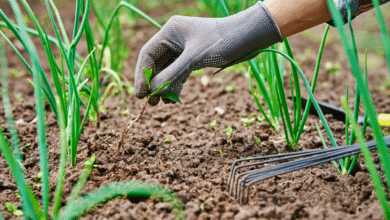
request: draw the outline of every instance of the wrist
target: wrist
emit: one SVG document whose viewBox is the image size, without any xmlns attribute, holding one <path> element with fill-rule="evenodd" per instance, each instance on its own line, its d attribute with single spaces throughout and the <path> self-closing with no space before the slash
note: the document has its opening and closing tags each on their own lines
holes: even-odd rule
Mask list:
<svg viewBox="0 0 390 220">
<path fill-rule="evenodd" d="M 283 37 L 287 37 L 326 22 L 331 20 L 331 16 L 329 12 L 326 0 L 265 0 L 264 5 L 268 8 L 269 12 L 273 17 L 277 24 L 280 30 Z"/>
</svg>

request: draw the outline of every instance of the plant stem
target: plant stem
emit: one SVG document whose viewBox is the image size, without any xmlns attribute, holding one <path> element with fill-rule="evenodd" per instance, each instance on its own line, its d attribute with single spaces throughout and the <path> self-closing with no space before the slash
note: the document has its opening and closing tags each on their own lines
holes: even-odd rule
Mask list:
<svg viewBox="0 0 390 220">
<path fill-rule="evenodd" d="M 119 153 L 120 148 L 121 150 L 121 146 L 123 142 L 124 137 L 125 137 L 130 129 L 134 123 L 138 121 L 142 116 L 145 109 L 149 100 L 149 98 L 147 98 L 147 99 L 144 103 L 142 109 L 136 119 L 131 122 L 126 129 L 122 132 L 120 137 L 118 141 L 116 143 L 116 147 L 118 150 L 118 155 Z"/>
</svg>

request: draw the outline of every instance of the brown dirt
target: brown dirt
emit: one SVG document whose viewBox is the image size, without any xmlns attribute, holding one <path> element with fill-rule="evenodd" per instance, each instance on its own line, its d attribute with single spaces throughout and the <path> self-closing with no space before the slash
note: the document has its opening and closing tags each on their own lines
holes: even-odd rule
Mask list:
<svg viewBox="0 0 390 220">
<path fill-rule="evenodd" d="M 287 147 L 285 141 L 279 139 L 284 132 L 274 133 L 266 122 L 255 122 L 247 127 L 243 126 L 240 119 L 254 112 L 259 112 L 251 95 L 247 78 L 239 74 L 228 74 L 221 73 L 215 76 L 222 78 L 223 82 L 214 82 L 212 73 L 216 69 L 206 69 L 203 76 L 195 76 L 188 80 L 180 98 L 184 104 L 168 105 L 160 104 L 155 107 L 147 107 L 141 120 L 133 125 L 123 145 L 124 153 L 117 155 L 117 149 L 112 147 L 127 123 L 138 115 L 144 101 L 132 96 L 126 96 L 126 102 L 131 114 L 126 116 L 121 114 L 119 97 L 112 98 L 107 105 L 107 112 L 101 114 L 99 124 L 88 123 L 80 139 L 79 148 L 88 147 L 77 155 L 77 166 L 67 169 L 63 203 L 66 204 L 66 199 L 82 171 L 85 159 L 95 153 L 98 167 L 94 169 L 82 193 L 86 193 L 104 184 L 115 181 L 132 179 L 159 183 L 172 190 L 178 195 L 185 205 L 187 219 L 384 219 L 363 160 L 360 159 L 354 175 L 340 176 L 330 163 L 264 180 L 251 187 L 249 205 L 240 205 L 227 193 L 227 182 L 233 161 L 240 158 L 257 155 L 271 155 L 290 151 Z M 33 89 L 27 81 L 28 75 L 17 78 L 11 78 L 10 95 L 19 94 L 26 99 L 22 102 L 12 99 L 13 112 L 16 120 L 23 119 L 27 124 L 17 125 L 22 145 L 27 182 L 32 184 L 39 181 L 34 177 L 39 171 L 39 165 L 36 130 L 35 123 L 30 123 L 34 118 Z M 116 199 L 86 215 L 81 219 L 174 219 L 170 205 L 151 199 L 141 202 L 136 202 L 125 199 Z M 328 76 L 322 64 L 316 94 L 317 100 L 340 106 L 339 97 L 345 93 L 345 86 L 347 82 L 353 87 L 353 79 L 343 59 L 339 76 Z M 0 157 L 0 208 L 6 220 L 12 218 L 12 214 L 6 210 L 5 203 L 10 202 L 20 207 L 20 201 L 15 195 L 18 190 L 4 159 Z M 54 116 L 48 105 L 47 130 L 52 197 L 54 192 L 59 159 L 59 130 Z M 290 38 L 293 51 L 298 54 L 304 54 L 304 49 L 309 48 L 315 52 L 300 61 L 309 80 L 313 71 L 319 45 L 308 40 L 302 35 L 297 35 Z M 390 113 L 389 98 L 384 91 L 375 90 L 387 74 L 385 63 L 375 71 L 369 72 L 375 104 L 378 111 Z M 138 40 L 134 47 L 125 72 L 130 80 L 140 48 L 157 30 L 150 26 L 137 26 L 134 33 Z M 320 120 L 315 117 L 309 117 L 306 128 L 296 150 L 317 149 L 323 147 L 313 123 Z M 326 47 L 324 54 L 323 61 L 341 62 L 338 56 L 339 46 L 336 42 Z M 330 123 L 339 144 L 344 144 L 344 124 L 329 118 Z M 15 54 L 9 52 L 9 69 L 20 68 L 21 64 Z M 0 125 L 8 132 L 2 106 L 0 112 Z M 233 126 L 233 134 L 230 139 L 224 132 L 227 125 Z M 261 146 L 257 147 L 253 137 L 254 133 L 263 140 Z M 231 93 L 224 90 L 229 84 L 238 86 Z M 213 130 L 209 124 L 217 119 L 217 131 Z M 209 79 L 209 83 L 204 86 L 201 82 L 202 77 Z M 33 185 L 34 192 L 40 196 L 40 188 Z M 215 110 L 217 106 L 225 112 L 221 115 Z M 322 87 L 322 82 L 329 82 L 329 88 Z M 170 144 L 164 142 L 167 137 L 171 138 Z M 375 160 L 378 164 L 378 154 L 374 153 Z M 221 154 L 215 150 L 223 150 Z"/>
</svg>

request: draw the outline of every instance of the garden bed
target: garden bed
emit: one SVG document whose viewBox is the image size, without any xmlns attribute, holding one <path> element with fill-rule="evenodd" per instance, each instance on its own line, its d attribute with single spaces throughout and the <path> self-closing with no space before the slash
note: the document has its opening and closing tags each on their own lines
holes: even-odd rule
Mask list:
<svg viewBox="0 0 390 220">
<path fill-rule="evenodd" d="M 88 192 L 104 184 L 115 181 L 133 179 L 162 184 L 176 193 L 185 205 L 187 219 L 383 219 L 383 214 L 375 195 L 364 161 L 360 159 L 353 175 L 340 176 L 331 163 L 290 173 L 262 181 L 251 188 L 248 205 L 240 205 L 227 193 L 227 183 L 233 161 L 242 157 L 277 154 L 291 151 L 282 138 L 283 132 L 275 133 L 266 122 L 255 121 L 247 126 L 243 126 L 241 119 L 259 111 L 252 97 L 247 78 L 237 73 L 211 75 L 217 69 L 206 69 L 203 75 L 195 75 L 188 80 L 180 97 L 183 104 L 165 105 L 161 103 L 155 107 L 147 107 L 141 120 L 133 125 L 122 146 L 123 152 L 113 147 L 120 134 L 130 120 L 134 119 L 141 109 L 144 101 L 130 95 L 126 96 L 126 106 L 131 114 L 122 114 L 120 97 L 116 96 L 107 101 L 107 112 L 101 113 L 97 123 L 88 122 L 80 139 L 79 148 L 86 148 L 77 155 L 77 165 L 67 170 L 64 191 L 64 204 L 73 186 L 81 174 L 86 159 L 95 153 L 97 168 L 93 169 L 82 193 Z M 13 111 L 21 140 L 26 178 L 37 195 L 41 194 L 37 175 L 39 171 L 39 161 L 36 135 L 36 126 L 33 121 L 35 114 L 33 87 L 27 82 L 31 75 L 27 74 L 23 76 L 10 78 L 10 89 Z M 163 203 L 153 199 L 138 201 L 127 199 L 116 199 L 88 214 L 81 219 L 173 219 L 174 215 L 168 203 Z M 325 47 L 323 62 L 340 63 L 339 75 L 331 76 L 327 74 L 323 64 L 320 70 L 318 84 L 315 94 L 316 100 L 340 106 L 340 96 L 345 94 L 345 84 L 355 85 L 345 59 L 339 56 L 341 45 L 336 41 Z M 52 199 L 54 193 L 60 153 L 58 123 L 47 104 L 47 131 Z M 6 219 L 12 219 L 12 214 L 6 210 L 5 203 L 10 202 L 21 208 L 20 200 L 15 194 L 18 190 L 5 161 L 1 156 L 0 161 L 0 209 Z M 319 44 L 309 40 L 303 35 L 297 35 L 289 38 L 294 54 L 304 55 L 307 48 L 314 52 L 306 55 L 300 62 L 307 77 L 311 80 Z M 368 77 L 376 107 L 379 112 L 390 112 L 390 102 L 385 90 L 376 90 L 388 74 L 384 61 L 374 70 L 369 70 Z M 140 47 L 158 30 L 150 25 L 136 26 L 133 33 L 137 40 L 132 46 L 132 53 L 123 73 L 131 82 Z M 297 147 L 297 151 L 323 148 L 314 123 L 319 122 L 319 118 L 309 116 L 305 130 Z M 329 122 L 338 144 L 344 145 L 344 124 L 328 116 Z M 22 70 L 18 57 L 7 46 L 8 69 Z M 3 128 L 7 128 L 3 107 L 0 107 L 0 123 Z M 225 130 L 229 124 L 234 129 L 231 137 L 226 135 Z M 231 85 L 237 86 L 232 92 L 224 89 Z M 217 123 L 215 131 L 210 124 L 215 119 Z M 65 23 L 68 18 L 73 23 L 73 16 L 63 17 Z M 257 146 L 254 134 L 262 140 Z M 23 97 L 23 101 L 16 99 L 14 93 Z M 374 152 L 374 158 L 378 163 L 378 155 Z M 370 133 L 365 138 L 372 140 Z M 223 109 L 222 113 L 215 108 Z M 47 65 L 45 71 L 50 71 Z"/>
</svg>

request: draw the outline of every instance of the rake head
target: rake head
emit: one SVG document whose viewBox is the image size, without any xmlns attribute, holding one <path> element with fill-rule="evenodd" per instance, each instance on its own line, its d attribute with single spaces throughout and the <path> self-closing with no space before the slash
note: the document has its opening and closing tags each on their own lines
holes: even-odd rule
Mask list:
<svg viewBox="0 0 390 220">
<path fill-rule="evenodd" d="M 228 188 L 231 196 L 235 198 L 239 203 L 244 204 L 248 202 L 249 196 L 249 190 L 252 185 L 262 180 L 279 175 L 325 163 L 360 153 L 360 147 L 357 143 L 353 145 L 332 148 L 313 150 L 274 155 L 254 157 L 249 159 L 246 158 L 237 160 L 232 164 L 231 173 L 228 183 Z M 376 145 L 374 141 L 371 141 L 366 144 L 370 150 L 376 149 Z M 387 146 L 390 146 L 390 136 L 386 136 L 385 139 Z M 238 165 L 244 162 L 244 165 Z"/>
</svg>

